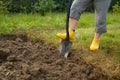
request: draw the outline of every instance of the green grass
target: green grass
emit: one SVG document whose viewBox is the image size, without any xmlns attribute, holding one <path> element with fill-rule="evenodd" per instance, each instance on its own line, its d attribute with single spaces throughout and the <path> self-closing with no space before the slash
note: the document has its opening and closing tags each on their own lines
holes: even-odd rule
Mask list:
<svg viewBox="0 0 120 80">
<path fill-rule="evenodd" d="M 65 32 L 65 28 L 66 14 L 64 13 L 49 13 L 45 16 L 41 16 L 38 14 L 14 14 L 0 15 L 0 34 L 9 34 L 22 32 L 27 33 L 31 36 L 39 38 L 41 37 L 45 39 L 47 42 L 54 43 L 56 45 L 60 44 L 59 43 L 59 39 L 56 37 L 56 33 L 59 32 Z M 107 24 L 108 32 L 102 36 L 101 40 L 101 44 L 100 48 L 104 53 L 109 54 L 114 54 L 112 55 L 116 57 L 114 58 L 120 60 L 120 36 L 119 38 L 120 32 L 120 16 L 115 14 L 109 13 L 107 19 Z M 78 49 L 82 47 L 89 49 L 89 44 L 90 46 L 94 33 L 94 14 L 92 13 L 84 13 L 81 17 L 76 29 L 76 39 L 74 43 L 74 48 L 75 46 L 77 50 Z"/>
</svg>

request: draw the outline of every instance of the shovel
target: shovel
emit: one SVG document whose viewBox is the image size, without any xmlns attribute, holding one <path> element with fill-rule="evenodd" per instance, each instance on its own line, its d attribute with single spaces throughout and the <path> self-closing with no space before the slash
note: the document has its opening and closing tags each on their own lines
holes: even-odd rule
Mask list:
<svg viewBox="0 0 120 80">
<path fill-rule="evenodd" d="M 69 55 L 71 46 L 72 46 L 72 42 L 70 42 L 69 35 L 69 23 L 70 9 L 72 1 L 70 0 L 69 0 L 69 4 L 67 12 L 66 21 L 66 39 L 62 40 L 60 46 L 60 50 L 59 48 L 60 52 L 60 55 L 64 56 L 66 59 Z"/>
</svg>

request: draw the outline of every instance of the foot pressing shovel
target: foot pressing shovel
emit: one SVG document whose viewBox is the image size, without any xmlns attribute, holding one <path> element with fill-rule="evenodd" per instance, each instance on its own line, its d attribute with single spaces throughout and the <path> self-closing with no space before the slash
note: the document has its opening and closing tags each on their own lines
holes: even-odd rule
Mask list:
<svg viewBox="0 0 120 80">
<path fill-rule="evenodd" d="M 66 22 L 66 39 L 62 40 L 60 46 L 60 55 L 64 56 L 66 59 L 69 55 L 70 49 L 72 45 L 72 42 L 70 42 L 69 36 L 70 38 L 69 33 L 69 23 L 70 9 L 72 1 L 70 0 L 69 0 L 69 4 L 67 13 Z"/>
</svg>

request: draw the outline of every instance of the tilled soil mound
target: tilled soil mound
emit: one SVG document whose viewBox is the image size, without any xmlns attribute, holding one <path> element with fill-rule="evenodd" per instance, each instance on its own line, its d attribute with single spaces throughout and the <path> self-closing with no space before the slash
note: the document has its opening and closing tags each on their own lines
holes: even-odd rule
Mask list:
<svg viewBox="0 0 120 80">
<path fill-rule="evenodd" d="M 67 59 L 66 59 L 63 57 L 59 56 L 59 52 L 56 47 L 51 44 L 48 44 L 41 40 L 40 39 L 32 41 L 28 40 L 27 36 L 25 35 L 4 35 L 0 36 L 0 80 L 108 80 L 109 77 L 108 77 L 106 73 L 99 68 L 88 63 L 83 60 L 80 56 L 80 54 L 77 54 L 77 52 L 71 54 L 71 56 Z"/>
</svg>

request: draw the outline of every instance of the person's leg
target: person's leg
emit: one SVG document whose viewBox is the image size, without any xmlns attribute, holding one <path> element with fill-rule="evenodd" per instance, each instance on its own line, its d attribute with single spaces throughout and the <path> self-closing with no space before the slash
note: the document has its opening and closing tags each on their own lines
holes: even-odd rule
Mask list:
<svg viewBox="0 0 120 80">
<path fill-rule="evenodd" d="M 87 7 L 91 1 L 92 0 L 74 0 L 72 5 L 71 8 L 70 13 L 70 17 L 69 21 L 70 19 L 69 23 L 69 27 L 70 41 L 73 42 L 74 40 L 75 31 L 74 33 L 75 29 L 75 28 L 77 24 L 81 14 L 83 13 L 81 12 L 84 12 Z M 58 33 L 57 36 L 62 39 L 65 39 L 66 38 L 66 34 L 64 34 Z"/>
<path fill-rule="evenodd" d="M 70 19 L 69 28 L 70 28 L 74 30 L 82 13 L 84 12 L 89 5 L 91 1 L 92 0 L 74 0 L 72 5 L 71 8 L 70 13 L 70 17 L 69 21 Z"/>
<path fill-rule="evenodd" d="M 75 18 L 70 18 L 69 21 L 69 27 L 71 30 L 75 30 L 75 28 L 77 25 L 78 24 L 78 20 L 74 19 Z"/>
<path fill-rule="evenodd" d="M 96 20 L 96 25 L 94 38 L 90 47 L 90 50 L 97 50 L 99 47 L 100 38 L 101 34 L 106 32 L 107 31 L 106 26 L 106 18 L 108 10 L 111 0 L 94 0 L 94 4 L 96 17 L 95 22 Z"/>
</svg>

